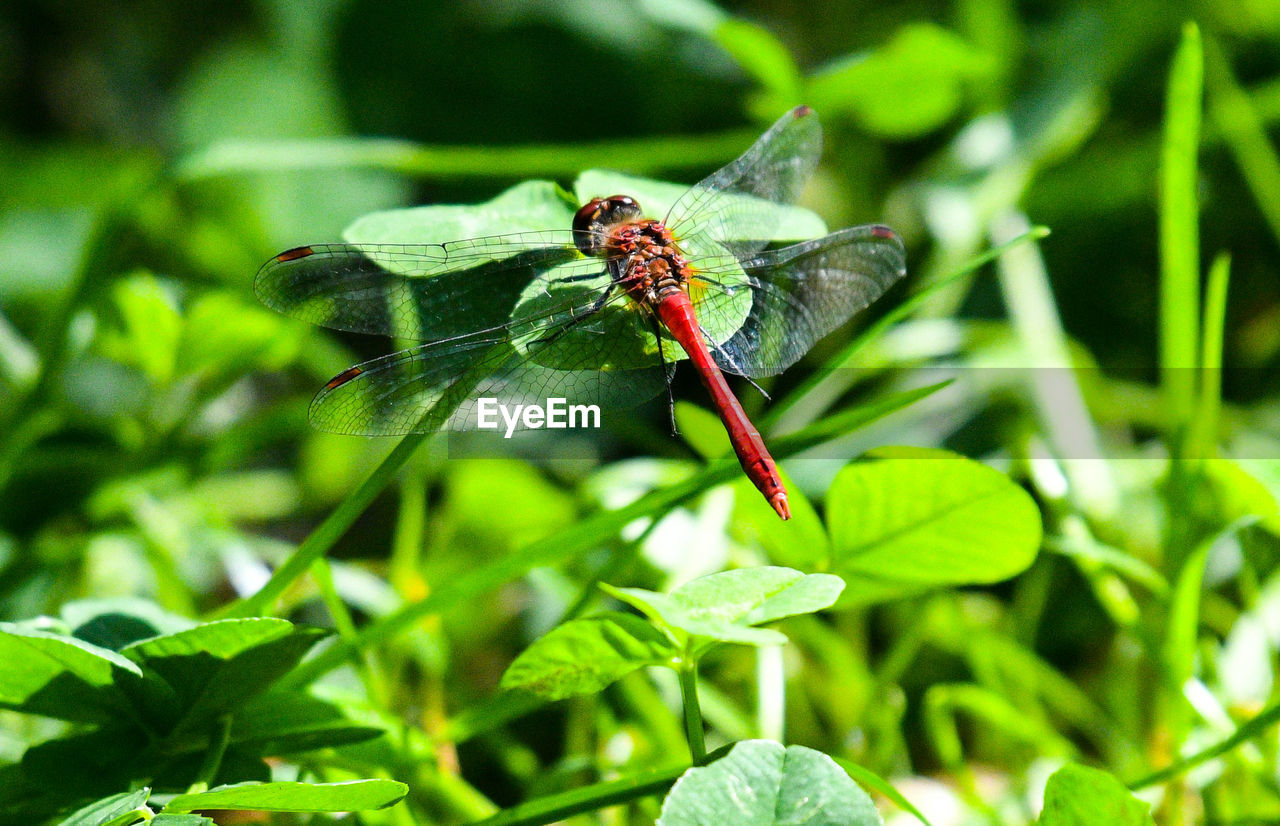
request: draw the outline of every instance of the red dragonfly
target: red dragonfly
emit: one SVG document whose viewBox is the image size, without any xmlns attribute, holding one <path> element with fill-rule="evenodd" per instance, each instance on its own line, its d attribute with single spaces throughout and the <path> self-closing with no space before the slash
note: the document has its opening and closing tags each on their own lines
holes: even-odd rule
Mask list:
<svg viewBox="0 0 1280 826">
<path fill-rule="evenodd" d="M 416 338 L 421 344 L 348 368 L 328 382 L 310 405 L 310 420 L 320 429 L 340 433 L 387 435 L 475 428 L 482 397 L 507 405 L 538 403 L 555 396 L 608 410 L 639 403 L 669 388 L 677 360 L 688 358 L 712 398 L 744 471 L 782 519 L 790 518 L 787 496 L 772 457 L 725 380 L 724 372 L 752 379 L 779 373 L 797 361 L 814 343 L 866 307 L 906 273 L 903 243 L 891 229 L 878 225 L 855 227 L 781 248 L 768 248 L 782 220 L 782 207 L 794 201 L 818 162 L 822 140 L 818 118 L 803 105 L 785 114 L 745 154 L 686 191 L 661 220 L 647 217 L 640 204 L 627 194 L 593 198 L 578 210 L 571 227 L 430 244 L 319 244 L 287 250 L 265 263 L 256 277 L 258 298 L 274 309 L 333 329 Z"/>
</svg>

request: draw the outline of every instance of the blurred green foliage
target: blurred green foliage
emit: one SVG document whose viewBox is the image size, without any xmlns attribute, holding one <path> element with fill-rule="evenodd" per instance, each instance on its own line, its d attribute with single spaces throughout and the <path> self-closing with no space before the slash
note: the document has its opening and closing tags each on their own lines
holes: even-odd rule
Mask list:
<svg viewBox="0 0 1280 826">
<path fill-rule="evenodd" d="M 319 779 L 390 777 L 410 783 L 409 807 L 363 816 L 371 823 L 466 822 L 527 799 L 636 775 L 685 754 L 674 683 L 638 670 L 589 700 L 538 708 L 497 692 L 502 671 L 532 640 L 601 601 L 596 580 L 664 592 L 702 573 L 771 563 L 839 572 L 867 603 L 781 623 L 791 642 L 777 658 L 737 648 L 709 658 L 702 671 L 709 746 L 760 735 L 812 747 L 886 777 L 911 801 L 943 797 L 967 822 L 1028 823 L 1051 771 L 1070 758 L 1142 783 L 1162 822 L 1270 820 L 1280 816 L 1275 730 L 1280 489 L 1280 5 L 1269 0 L 952 2 L 601 0 L 595 3 L 373 0 L 91 3 L 9 0 L 0 14 L 0 620 L 30 619 L 81 598 L 144 597 L 187 617 L 251 608 L 337 629 L 338 641 L 284 681 L 311 689 L 404 735 L 315 754 L 296 764 Z M 339 239 L 358 217 L 411 205 L 483 202 L 528 177 L 569 184 L 586 168 L 691 182 L 732 158 L 784 110 L 805 102 L 822 115 L 828 151 L 802 203 L 831 226 L 890 223 L 908 240 L 910 277 L 871 316 L 926 292 L 891 328 L 854 326 L 821 342 L 803 365 L 768 386 L 775 403 L 743 392 L 788 474 L 797 519 L 782 527 L 730 465 L 698 462 L 724 449 L 708 416 L 680 410 L 688 441 L 673 438 L 657 404 L 604 431 L 573 434 L 548 458 L 535 441 L 500 459 L 465 458 L 466 446 L 425 439 L 401 471 L 365 483 L 394 445 L 310 431 L 306 403 L 326 379 L 387 343 L 314 330 L 256 306 L 250 284 L 260 263 L 286 247 Z M 63 724 L 0 712 L 0 764 L 67 730 Z M 1074 782 L 1144 823 L 1132 800 L 1076 767 L 1049 786 L 1060 823 Z M 963 532 L 975 567 L 902 574 Z M 1034 224 L 1053 229 L 1047 241 L 1005 249 L 989 275 L 964 269 L 983 249 L 1021 236 Z M 848 464 L 883 443 L 959 451 L 995 471 L 904 449 Z M 962 367 L 955 385 L 926 394 L 917 367 Z M 881 540 L 882 561 L 864 571 L 840 553 Z M 1034 538 L 1035 509 L 1044 525 L 1041 549 L 998 543 L 1003 532 Z M 621 818 L 657 818 L 657 798 L 638 798 Z M 273 569 L 288 571 L 260 603 L 234 603 L 264 586 Z M 682 374 L 677 395 L 701 404 L 701 388 Z"/>
</svg>

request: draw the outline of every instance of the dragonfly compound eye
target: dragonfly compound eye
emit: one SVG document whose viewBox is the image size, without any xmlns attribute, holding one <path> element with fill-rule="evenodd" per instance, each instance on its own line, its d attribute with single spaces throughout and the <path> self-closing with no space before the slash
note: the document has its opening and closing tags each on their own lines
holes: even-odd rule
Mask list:
<svg viewBox="0 0 1280 826">
<path fill-rule="evenodd" d="M 640 220 L 643 216 L 641 208 L 634 198 L 624 195 L 614 195 L 604 201 L 605 222 L 611 224 Z"/>
<path fill-rule="evenodd" d="M 573 226 L 575 237 L 575 244 L 582 253 L 589 255 L 599 255 L 606 245 L 609 228 L 617 224 L 638 220 L 643 216 L 638 204 L 633 198 L 623 195 L 616 195 L 608 198 L 594 198 L 582 206 L 575 215 Z"/>
<path fill-rule="evenodd" d="M 604 234 L 605 226 L 602 216 L 604 199 L 598 198 L 593 198 L 585 204 L 576 212 L 572 226 L 574 234 L 574 243 L 581 252 L 587 255 L 596 255 L 602 251 L 605 239 Z"/>
</svg>

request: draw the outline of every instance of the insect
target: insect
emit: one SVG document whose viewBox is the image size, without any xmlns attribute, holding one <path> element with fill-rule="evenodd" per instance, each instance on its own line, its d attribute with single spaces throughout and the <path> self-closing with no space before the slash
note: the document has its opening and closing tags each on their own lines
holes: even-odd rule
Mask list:
<svg viewBox="0 0 1280 826">
<path fill-rule="evenodd" d="M 476 428 L 479 399 L 522 405 L 556 397 L 616 410 L 669 390 L 677 362 L 687 360 L 698 375 L 722 420 L 744 472 L 784 521 L 791 513 L 774 460 L 724 378 L 726 373 L 752 379 L 779 373 L 797 361 L 812 345 L 875 300 L 905 274 L 905 253 L 900 237 L 885 225 L 856 226 L 780 248 L 771 247 L 785 205 L 792 203 L 818 163 L 823 138 L 816 114 L 802 105 L 784 115 L 740 157 L 686 191 L 660 219 L 647 214 L 635 197 L 619 194 L 589 199 L 564 229 L 513 233 L 435 244 L 317 244 L 288 250 L 267 261 L 255 278 L 258 297 L 273 309 L 337 330 L 411 337 L 421 344 L 347 368 L 328 382 L 311 403 L 310 419 L 320 429 L 342 433 L 386 435 Z"/>
</svg>

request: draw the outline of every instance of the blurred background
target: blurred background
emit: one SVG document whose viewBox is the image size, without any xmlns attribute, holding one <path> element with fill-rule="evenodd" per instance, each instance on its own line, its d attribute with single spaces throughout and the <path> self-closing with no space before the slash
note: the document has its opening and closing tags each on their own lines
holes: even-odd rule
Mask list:
<svg viewBox="0 0 1280 826">
<path fill-rule="evenodd" d="M 1041 224 L 1053 235 L 943 290 L 864 353 L 860 371 L 789 408 L 776 429 L 802 427 L 841 402 L 897 386 L 918 365 L 1082 367 L 1065 392 L 1076 418 L 1064 432 L 1024 373 L 988 371 L 979 383 L 923 403 L 812 461 L 785 463 L 801 492 L 818 501 L 841 464 L 879 442 L 949 447 L 1009 470 L 1043 503 L 1049 537 L 1097 538 L 1168 574 L 1170 510 L 1162 496 L 1168 411 L 1157 385 L 1162 341 L 1182 334 L 1161 311 L 1160 159 L 1169 68 L 1185 22 L 1197 21 L 1203 38 L 1205 97 L 1198 178 L 1200 271 L 1229 251 L 1221 425 L 1202 452 L 1238 460 L 1183 511 L 1182 551 L 1243 513 L 1273 508 L 1279 487 L 1280 231 L 1280 5 L 1271 0 L 780 2 L 641 0 L 464 2 L 238 0 L 231 2 L 8 0 L 0 10 L 0 619 L 34 616 L 79 597 L 142 596 L 192 616 L 249 591 L 393 446 L 386 441 L 316 434 L 305 422 L 311 393 L 347 365 L 384 351 L 385 343 L 318 331 L 257 306 L 251 280 L 268 256 L 301 244 L 337 240 L 357 216 L 406 205 L 479 202 L 528 177 L 571 183 L 579 170 L 598 166 L 689 184 L 732 159 L 786 109 L 807 102 L 822 116 L 827 152 L 804 201 L 834 228 L 881 221 L 907 241 L 910 277 L 881 303 L 889 307 L 956 271 L 983 250 Z M 653 405 L 628 429 L 575 436 L 574 460 L 462 459 L 433 441 L 336 549 L 338 588 L 360 616 L 383 614 L 478 560 L 497 557 L 689 471 L 697 455 L 668 433 L 665 408 Z M 952 608 L 976 624 L 1008 622 L 1011 604 L 1038 617 L 1018 638 L 1098 699 L 1127 627 L 1098 582 L 1054 556 L 1030 585 L 955 595 L 944 606 L 921 597 L 841 620 L 870 657 L 932 615 L 935 651 L 892 677 L 895 693 L 871 723 L 846 706 L 834 676 L 791 713 L 791 739 L 849 752 L 886 774 L 937 769 L 915 702 L 934 682 L 971 677 Z M 425 723 L 490 692 L 509 657 L 542 629 L 575 586 L 563 570 L 493 595 L 493 609 L 406 641 L 412 674 L 447 674 L 439 691 L 405 701 Z M 761 540 L 719 491 L 690 504 L 645 538 L 651 588 L 761 555 Z M 770 389 L 791 392 L 866 321 L 836 334 Z M 287 601 L 298 620 L 330 623 L 315 593 L 300 585 Z M 471 757 L 515 777 L 522 771 L 492 743 Z M 983 758 L 1011 767 L 1027 756 L 994 738 Z M 1255 658 L 1268 678 L 1249 703 L 1269 697 L 1271 647 Z M 517 796 L 506 779 L 482 787 L 498 801 Z M 24 734 L 0 742 L 6 760 L 20 755 Z M 1138 750 L 1108 755 L 1116 767 L 1139 765 Z M 684 376 L 679 395 L 702 405 L 701 389 Z M 726 667 L 727 688 L 751 679 Z"/>
</svg>

